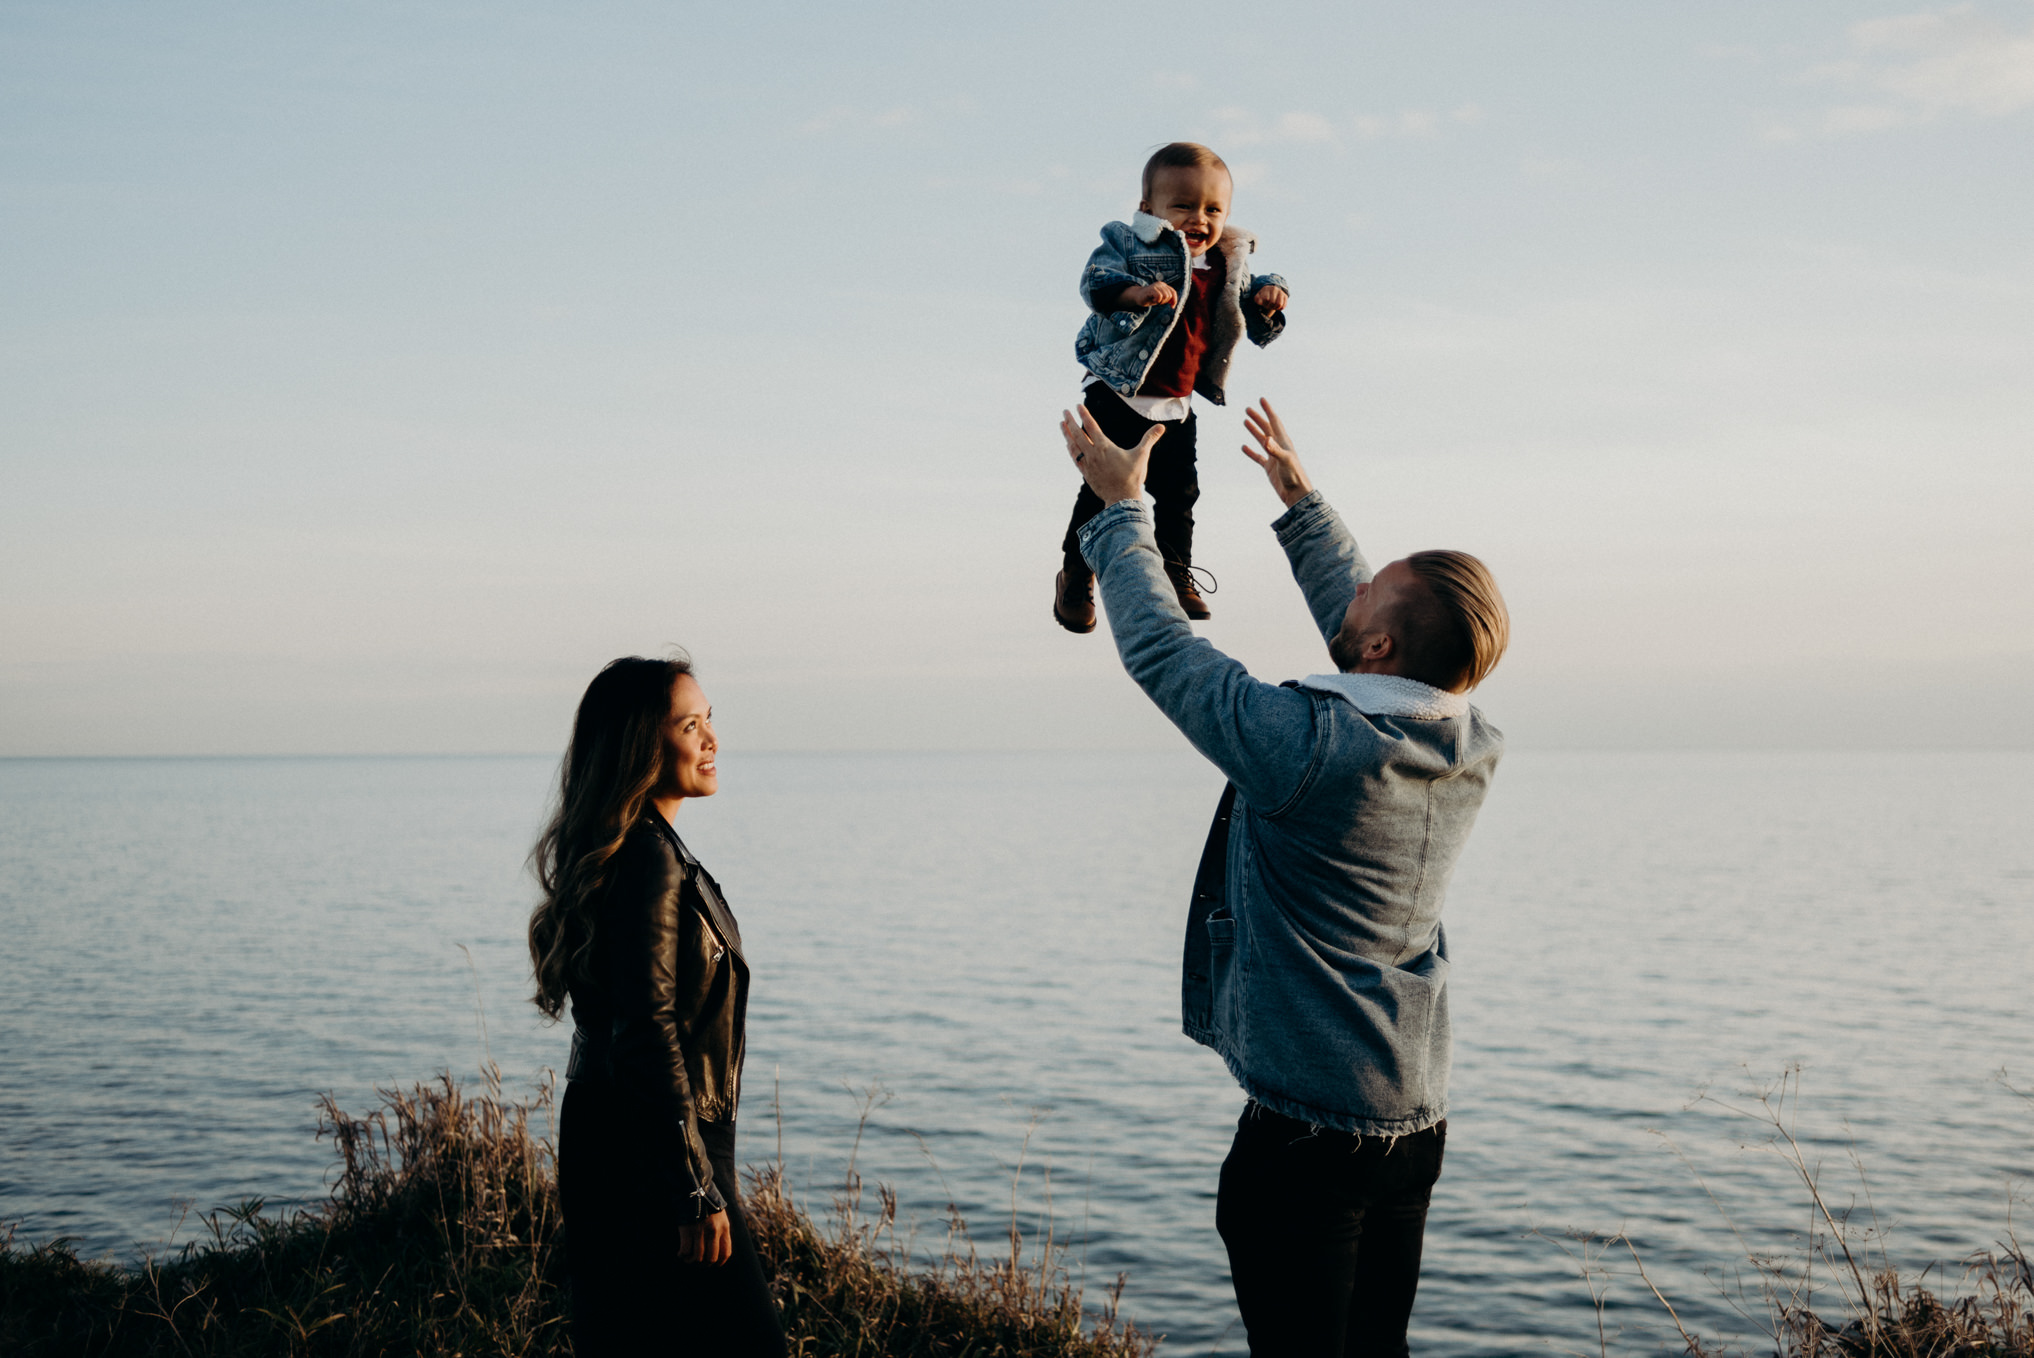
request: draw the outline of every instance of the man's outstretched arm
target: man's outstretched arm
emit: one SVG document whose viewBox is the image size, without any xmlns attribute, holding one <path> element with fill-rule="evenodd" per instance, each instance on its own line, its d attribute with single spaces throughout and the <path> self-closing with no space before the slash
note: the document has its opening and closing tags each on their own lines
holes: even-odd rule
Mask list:
<svg viewBox="0 0 2034 1358">
<path fill-rule="evenodd" d="M 1235 783 L 1248 804 L 1272 814 L 1291 800 L 1306 774 L 1314 744 L 1312 699 L 1301 692 L 1264 683 L 1192 630 L 1163 567 L 1149 514 L 1139 496 L 1151 438 L 1129 451 L 1109 443 L 1084 409 L 1078 422 L 1068 413 L 1062 427 L 1076 464 L 1106 507 L 1080 530 L 1082 555 L 1097 574 L 1111 630 L 1127 672 L 1198 750 Z"/>
<path fill-rule="evenodd" d="M 1261 399 L 1257 408 L 1245 408 L 1246 429 L 1262 450 L 1243 445 L 1243 452 L 1265 471 L 1272 488 L 1288 510 L 1272 524 L 1323 639 L 1332 642 L 1359 584 L 1369 581 L 1374 574 L 1337 513 L 1311 484 L 1285 428 L 1269 402 Z"/>
</svg>

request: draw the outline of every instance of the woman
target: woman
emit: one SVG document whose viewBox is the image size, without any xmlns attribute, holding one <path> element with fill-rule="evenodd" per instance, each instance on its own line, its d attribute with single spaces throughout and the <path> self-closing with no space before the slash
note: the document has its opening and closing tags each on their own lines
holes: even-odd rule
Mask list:
<svg viewBox="0 0 2034 1358">
<path fill-rule="evenodd" d="M 557 809 L 531 854 L 543 894 L 528 929 L 540 1010 L 556 1019 L 570 999 L 575 1026 L 560 1124 L 559 1157 L 575 1350 L 581 1358 L 648 1353 L 782 1355 L 786 1341 L 738 1197 L 734 1146 L 749 975 L 737 927 L 712 877 L 697 863 L 672 826 L 684 800 L 717 792 L 716 743 L 708 705 L 687 660 L 614 660 L 591 682 L 580 704 L 562 770 Z"/>
</svg>

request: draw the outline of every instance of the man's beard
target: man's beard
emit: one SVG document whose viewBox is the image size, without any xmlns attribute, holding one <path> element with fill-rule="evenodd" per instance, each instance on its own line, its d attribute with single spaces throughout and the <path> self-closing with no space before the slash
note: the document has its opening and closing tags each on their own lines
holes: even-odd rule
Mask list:
<svg viewBox="0 0 2034 1358">
<path fill-rule="evenodd" d="M 1339 672 L 1354 672 L 1361 660 L 1362 635 L 1355 630 L 1345 626 L 1329 641 L 1329 651 L 1331 659 Z"/>
</svg>

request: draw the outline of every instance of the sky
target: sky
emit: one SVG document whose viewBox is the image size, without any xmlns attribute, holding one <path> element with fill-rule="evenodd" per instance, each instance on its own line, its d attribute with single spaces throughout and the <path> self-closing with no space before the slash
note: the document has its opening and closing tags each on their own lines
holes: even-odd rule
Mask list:
<svg viewBox="0 0 2034 1358">
<path fill-rule="evenodd" d="M 1123 675 L 1107 634 L 1067 635 L 1048 615 L 1058 543 L 1076 486 L 1055 426 L 1076 395 L 1077 275 L 1102 223 L 1133 212 L 1143 158 L 1166 140 L 1207 141 L 1236 171 L 1232 216 L 1293 288 L 1286 335 L 1237 359 L 1229 406 L 1202 406 L 1198 559 L 1220 579 L 1204 634 L 1270 681 L 1329 668 L 1267 525 L 1280 507 L 1239 450 L 1243 401 L 1274 400 L 1315 478 L 1377 564 L 1421 547 L 1462 547 L 1491 563 L 1512 608 L 1514 647 L 1475 701 L 1520 747 L 2034 747 L 2034 3 L 1413 3 L 1312 5 L 359 3 L 304 6 L 0 2 L 0 755 L 552 752 L 562 747 L 579 690 L 610 657 L 690 648 L 729 749 L 1161 748 L 1180 740 Z"/>
</svg>

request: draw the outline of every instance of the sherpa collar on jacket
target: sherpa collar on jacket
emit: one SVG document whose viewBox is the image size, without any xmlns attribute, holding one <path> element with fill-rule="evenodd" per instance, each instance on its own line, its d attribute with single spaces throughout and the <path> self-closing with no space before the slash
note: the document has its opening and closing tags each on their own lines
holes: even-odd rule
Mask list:
<svg viewBox="0 0 2034 1358">
<path fill-rule="evenodd" d="M 1311 676 L 1299 681 L 1301 687 L 1328 693 L 1348 701 L 1360 712 L 1371 715 L 1431 720 L 1458 717 L 1470 710 L 1467 694 L 1454 693 L 1402 676 L 1371 673 L 1337 673 Z"/>
<path fill-rule="evenodd" d="M 1226 224 L 1214 246 L 1221 251 L 1226 262 L 1234 264 L 1255 251 L 1258 242 L 1254 233 Z M 1176 230 L 1166 219 L 1141 211 L 1134 213 L 1131 223 L 1133 233 L 1146 245 L 1155 244 L 1167 230 Z"/>
</svg>

